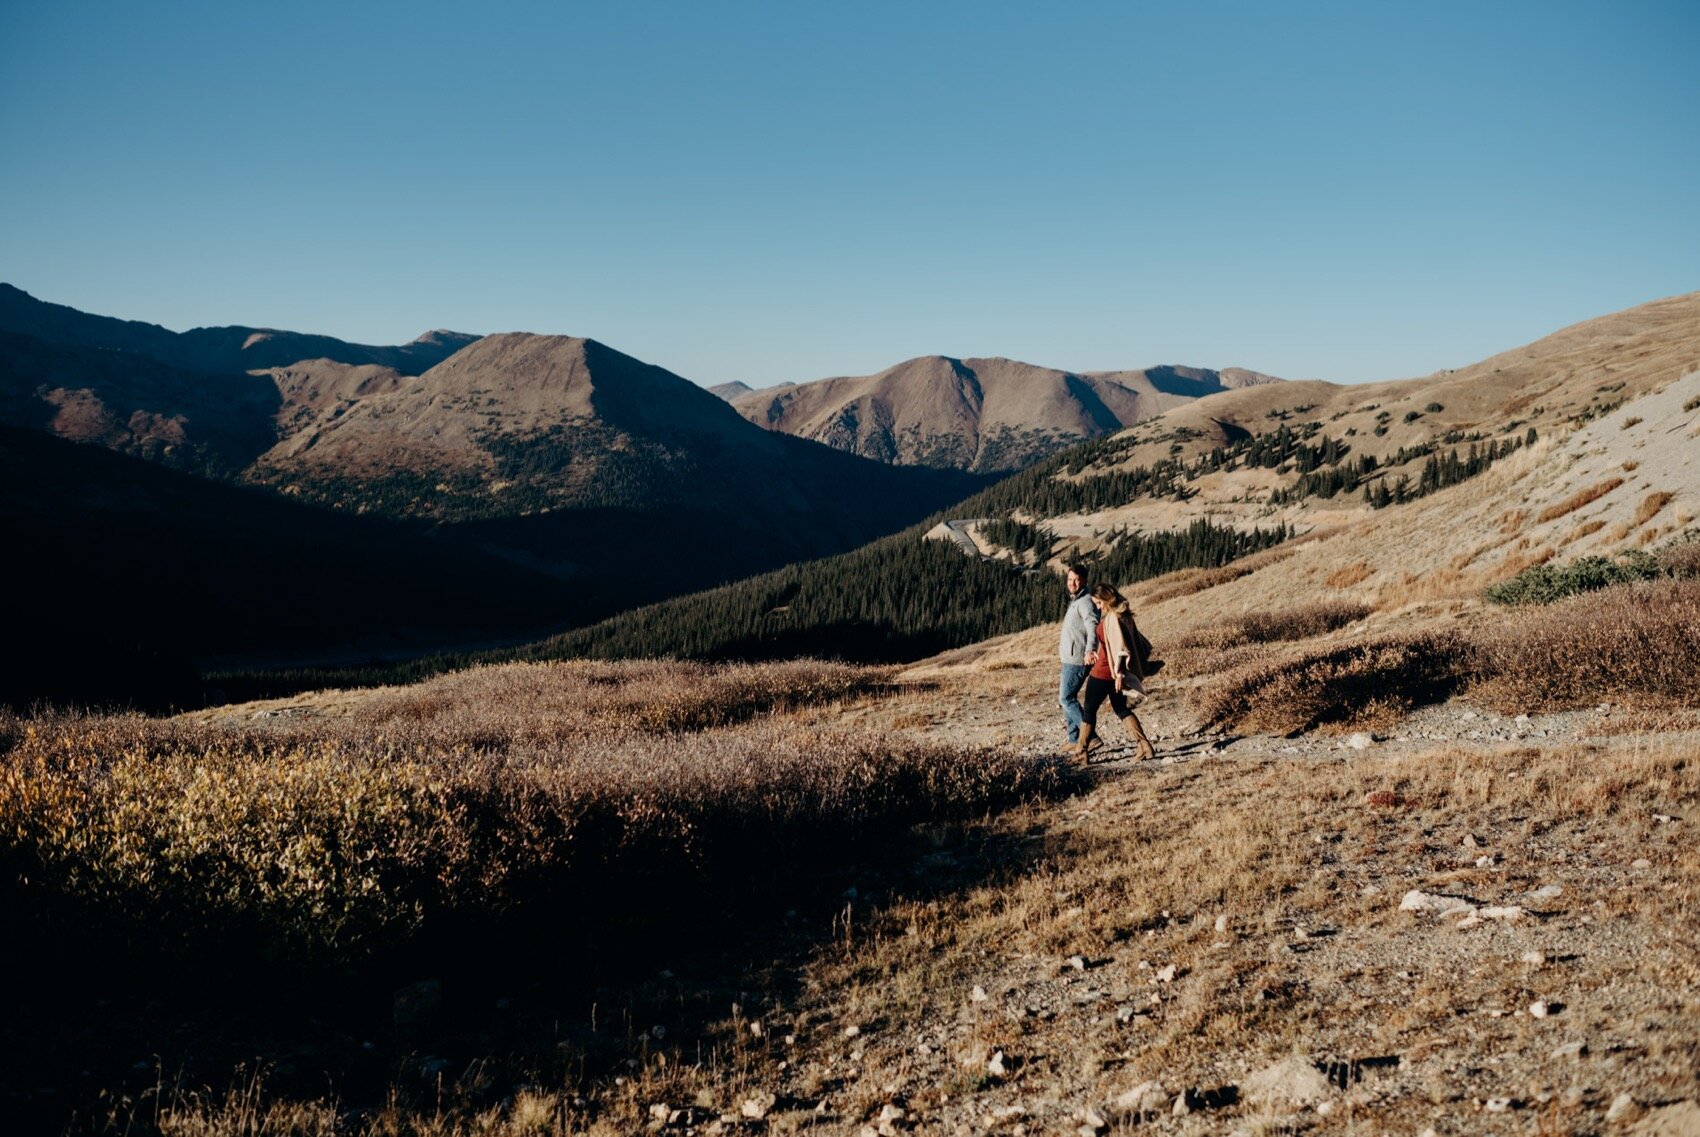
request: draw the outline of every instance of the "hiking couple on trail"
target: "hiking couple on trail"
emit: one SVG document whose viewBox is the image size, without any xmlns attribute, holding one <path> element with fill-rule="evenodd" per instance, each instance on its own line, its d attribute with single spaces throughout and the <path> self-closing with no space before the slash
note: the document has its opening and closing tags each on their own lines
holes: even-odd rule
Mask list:
<svg viewBox="0 0 1700 1137">
<path fill-rule="evenodd" d="M 1066 717 L 1072 758 L 1081 764 L 1090 764 L 1092 753 L 1104 744 L 1097 728 L 1098 709 L 1106 701 L 1136 742 L 1139 761 L 1155 758 L 1155 751 L 1132 707 L 1145 698 L 1143 680 L 1151 670 L 1150 643 L 1138 632 L 1128 601 L 1112 586 L 1100 583 L 1088 591 L 1082 567 L 1070 566 L 1066 579 L 1070 599 L 1061 630 L 1059 645 L 1061 668 L 1059 703 Z"/>
</svg>

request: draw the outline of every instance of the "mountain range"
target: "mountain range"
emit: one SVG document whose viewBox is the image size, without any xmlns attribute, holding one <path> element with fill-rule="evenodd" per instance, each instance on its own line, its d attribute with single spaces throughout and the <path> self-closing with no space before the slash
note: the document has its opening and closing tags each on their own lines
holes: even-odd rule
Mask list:
<svg viewBox="0 0 1700 1137">
<path fill-rule="evenodd" d="M 1066 447 L 1122 429 L 1189 402 L 1228 390 L 1280 381 L 1274 377 L 1239 368 L 1219 370 L 1163 365 L 1142 370 L 1074 373 L 1002 358 L 968 359 L 928 356 L 909 360 L 874 375 L 832 378 L 757 390 L 738 382 L 713 388 L 749 420 L 768 429 L 817 441 L 841 450 L 890 463 L 1000 474 L 1019 469 Z"/>
</svg>

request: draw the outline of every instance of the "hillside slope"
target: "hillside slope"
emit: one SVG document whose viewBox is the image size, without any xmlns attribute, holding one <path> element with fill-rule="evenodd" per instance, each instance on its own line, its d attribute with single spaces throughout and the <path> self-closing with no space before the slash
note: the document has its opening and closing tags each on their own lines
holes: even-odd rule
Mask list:
<svg viewBox="0 0 1700 1137">
<path fill-rule="evenodd" d="M 431 538 L 410 526 L 369 518 L 343 516 L 162 468 L 152 463 L 20 428 L 0 426 L 0 522 L 17 552 L 8 565 L 7 649 L 0 671 L 0 704 L 25 705 L 35 699 L 115 700 L 147 706 L 197 703 L 202 695 L 196 669 L 217 657 L 336 652 L 354 660 L 500 637 L 571 621 L 583 612 L 576 590 L 462 544 Z"/>
</svg>

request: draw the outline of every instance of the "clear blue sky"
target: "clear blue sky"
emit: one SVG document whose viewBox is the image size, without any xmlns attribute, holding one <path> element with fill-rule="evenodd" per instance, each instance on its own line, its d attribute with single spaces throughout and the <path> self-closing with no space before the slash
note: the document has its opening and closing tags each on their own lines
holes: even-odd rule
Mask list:
<svg viewBox="0 0 1700 1137">
<path fill-rule="evenodd" d="M 176 328 L 241 322 L 395 343 L 431 327 L 586 334 L 704 383 L 776 381 L 869 372 L 922 353 L 1008 356 L 1077 370 L 1187 362 L 1347 381 L 1404 377 L 1470 362 L 1575 321 L 1700 286 L 1700 3 L 894 3 L 142 3 L 12 0 L 0 6 L 0 277 L 48 300 Z"/>
</svg>

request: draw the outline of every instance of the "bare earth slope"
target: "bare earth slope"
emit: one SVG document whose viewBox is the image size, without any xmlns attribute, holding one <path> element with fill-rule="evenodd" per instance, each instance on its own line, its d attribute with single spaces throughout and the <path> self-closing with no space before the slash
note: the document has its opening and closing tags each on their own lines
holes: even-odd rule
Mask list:
<svg viewBox="0 0 1700 1137">
<path fill-rule="evenodd" d="M 999 358 L 964 360 L 934 355 L 911 360 L 872 376 L 833 378 L 734 396 L 733 405 L 750 420 L 770 429 L 819 441 L 843 450 L 887 462 L 992 472 L 1016 469 L 1067 445 L 1111 432 L 1206 394 L 1273 379 L 1238 369 L 1221 372 L 1175 367 L 1077 374 Z"/>
</svg>

